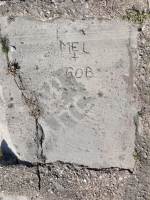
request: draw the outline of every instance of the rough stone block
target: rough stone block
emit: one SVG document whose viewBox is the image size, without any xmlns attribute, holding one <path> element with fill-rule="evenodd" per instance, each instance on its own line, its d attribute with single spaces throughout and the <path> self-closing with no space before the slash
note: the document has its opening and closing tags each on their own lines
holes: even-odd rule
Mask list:
<svg viewBox="0 0 150 200">
<path fill-rule="evenodd" d="M 74 21 L 61 19 L 46 23 L 24 19 L 16 18 L 16 20 L 7 25 L 2 23 L 2 34 L 8 35 L 11 46 L 15 46 L 16 51 L 9 52 L 9 58 L 13 61 L 16 59 L 20 66 L 20 73 L 25 87 L 25 91 L 31 98 L 35 98 L 39 107 L 40 113 L 38 121 L 42 128 L 44 136 L 43 145 L 43 152 L 46 157 L 46 162 L 53 162 L 59 160 L 66 162 L 81 164 L 86 165 L 92 168 L 105 168 L 112 167 L 133 168 L 134 162 L 133 153 L 134 149 L 135 127 L 133 118 L 136 113 L 136 105 L 134 97 L 134 70 L 137 63 L 137 57 L 136 53 L 137 43 L 137 28 L 126 22 L 121 20 L 97 20 L 95 19 Z"/>
</svg>

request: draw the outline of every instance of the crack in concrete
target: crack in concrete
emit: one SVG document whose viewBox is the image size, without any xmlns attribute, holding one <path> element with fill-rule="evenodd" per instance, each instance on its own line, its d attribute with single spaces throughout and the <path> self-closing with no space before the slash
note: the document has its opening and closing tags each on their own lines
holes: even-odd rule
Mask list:
<svg viewBox="0 0 150 200">
<path fill-rule="evenodd" d="M 32 111 L 32 103 L 25 95 L 23 91 L 24 90 L 24 86 L 22 82 L 22 79 L 20 75 L 18 75 L 20 86 L 17 82 L 14 76 L 14 80 L 18 88 L 21 90 L 22 96 L 26 104 L 29 108 L 31 112 L 30 114 L 34 117 L 36 125 L 36 136 L 37 152 L 37 156 L 38 160 L 37 167 L 37 171 L 38 181 L 39 179 L 38 186 L 40 192 L 41 186 L 41 181 L 39 167 L 41 163 L 45 163 L 45 156 L 43 154 L 43 141 L 45 137 L 44 132 L 41 126 L 38 121 L 38 117 L 37 117 L 35 112 L 34 114 L 34 108 Z"/>
<path fill-rule="evenodd" d="M 38 184 L 38 188 L 40 192 L 41 189 L 41 181 L 40 172 L 39 168 L 40 164 L 37 164 L 37 171 L 38 181 L 39 179 Z"/>
<path fill-rule="evenodd" d="M 38 117 L 34 115 L 34 113 L 32 109 L 32 103 L 30 101 L 25 95 L 23 91 L 24 90 L 25 90 L 24 86 L 22 82 L 22 79 L 20 75 L 18 75 L 19 81 L 19 85 L 17 82 L 14 76 L 14 80 L 18 88 L 21 90 L 22 96 L 26 104 L 29 108 L 31 112 L 30 114 L 34 117 L 36 125 L 36 136 L 37 152 L 37 159 L 38 157 L 37 169 L 38 183 L 39 192 L 41 188 L 41 181 L 39 167 L 41 163 L 45 163 L 45 156 L 43 154 L 43 141 L 45 137 L 44 132 L 41 126 L 38 121 Z"/>
<path fill-rule="evenodd" d="M 39 156 L 38 157 L 39 163 L 45 164 L 46 160 L 46 158 L 43 153 L 43 142 L 45 138 L 45 135 L 42 127 L 39 123 L 37 118 L 36 120 L 36 124 L 37 132 L 38 144 L 38 148 L 40 153 L 38 153 Z"/>
<path fill-rule="evenodd" d="M 20 68 L 17 62 L 16 61 L 12 63 L 9 58 L 8 53 L 9 52 L 5 53 L 7 62 L 7 67 L 8 73 L 9 73 L 14 76 L 14 82 L 15 82 L 17 87 L 21 92 L 21 94 L 25 103 L 28 107 L 31 113 L 30 113 L 32 117 L 34 117 L 36 125 L 36 134 L 37 152 L 37 157 L 38 161 L 36 165 L 37 167 L 37 174 L 39 181 L 38 185 L 40 191 L 41 185 L 40 187 L 41 181 L 39 167 L 41 163 L 44 164 L 45 164 L 45 160 L 46 160 L 44 155 L 43 154 L 43 142 L 45 138 L 45 135 L 42 126 L 39 124 L 38 119 L 40 114 L 40 109 L 38 105 L 36 105 L 36 101 L 33 100 L 26 97 L 25 92 L 25 88 L 23 84 L 22 78 L 19 73 L 19 70 Z M 7 40 L 8 43 L 6 44 L 8 48 L 9 40 L 7 37 L 8 42 Z M 3 38 L 1 34 L 0 35 L 0 39 L 2 39 Z M 12 71 L 12 67 L 13 69 L 13 74 Z M 18 81 L 17 79 L 18 77 Z"/>
<path fill-rule="evenodd" d="M 38 184 L 39 192 L 41 189 L 41 181 L 40 172 L 39 168 L 41 164 L 45 164 L 46 159 L 44 155 L 43 154 L 43 141 L 45 137 L 45 135 L 42 127 L 39 123 L 37 118 L 36 121 L 36 134 L 37 142 L 38 152 L 38 156 L 37 171 L 37 175 L 39 180 Z"/>
<path fill-rule="evenodd" d="M 23 90 L 24 90 L 24 88 L 23 84 L 21 80 L 21 76 L 19 74 L 18 76 L 19 80 L 19 84 L 16 80 L 14 76 L 14 80 L 16 84 L 19 89 L 20 91 L 21 89 L 21 94 L 25 103 L 28 107 L 30 111 L 31 116 L 34 117 L 36 126 L 36 139 L 37 145 L 38 151 L 37 149 L 38 154 L 38 158 L 39 160 L 39 155 L 43 154 L 43 151 L 41 147 L 42 147 L 43 137 L 42 133 L 41 135 L 39 134 L 38 121 L 37 123 L 38 118 L 35 114 L 34 109 L 34 103 L 31 99 L 27 98 Z M 42 152 L 39 152 L 40 151 Z"/>
<path fill-rule="evenodd" d="M 14 76 L 14 80 L 17 86 L 21 91 L 23 99 L 25 102 L 25 104 L 29 107 L 30 111 L 30 115 L 34 117 L 36 126 L 36 136 L 37 152 L 37 157 L 38 159 L 37 168 L 39 163 L 45 163 L 45 156 L 43 154 L 43 142 L 45 137 L 44 132 L 41 126 L 38 121 L 38 117 L 39 117 L 37 114 L 36 109 L 38 109 L 38 105 L 37 107 L 36 102 L 31 99 L 27 98 L 24 92 L 22 91 L 26 89 L 25 88 L 23 84 L 22 78 L 19 74 L 18 76 L 19 84 L 17 81 Z M 39 177 L 39 172 L 38 175 Z M 35 107 L 37 108 L 34 108 Z M 39 179 L 40 181 L 40 178 Z"/>
<path fill-rule="evenodd" d="M 30 111 L 30 115 L 33 117 L 34 117 L 36 125 L 36 139 L 37 145 L 38 151 L 37 149 L 38 155 L 38 162 L 41 163 L 45 163 L 45 157 L 43 155 L 43 146 L 42 148 L 44 138 L 45 138 L 43 129 L 42 128 L 38 121 L 39 116 L 37 110 L 39 109 L 38 106 L 37 104 L 36 106 L 36 101 L 27 97 L 26 96 L 24 90 L 25 92 L 25 88 L 22 81 L 22 77 L 18 74 L 18 78 L 19 82 L 17 82 L 16 78 L 14 75 L 14 80 L 17 86 L 21 91 L 21 94 L 25 103 L 28 107 Z M 9 64 L 9 58 L 7 59 L 8 61 L 8 66 Z"/>
</svg>

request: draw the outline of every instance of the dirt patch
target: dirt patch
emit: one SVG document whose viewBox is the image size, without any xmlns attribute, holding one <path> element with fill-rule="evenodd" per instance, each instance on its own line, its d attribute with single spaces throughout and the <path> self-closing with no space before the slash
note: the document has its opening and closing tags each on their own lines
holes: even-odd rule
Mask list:
<svg viewBox="0 0 150 200">
<path fill-rule="evenodd" d="M 30 17 L 45 21 L 47 20 L 51 20 L 62 17 L 65 18 L 77 19 L 96 18 L 106 18 L 108 19 L 123 16 L 126 12 L 127 8 L 128 9 L 134 8 L 140 11 L 148 9 L 148 5 L 147 0 L 113 0 L 62 0 L 64 1 L 58 0 L 52 0 L 54 1 L 46 0 L 39 0 L 33 1 L 35 0 L 28 1 L 30 0 L 26 0 L 24 1 L 14 1 L 17 3 L 13 3 L 13 1 L 8 2 L 3 5 L 0 6 L 0 14 L 1 16 L 8 15 L 10 16 L 9 21 L 11 23 L 15 16 Z"/>
</svg>

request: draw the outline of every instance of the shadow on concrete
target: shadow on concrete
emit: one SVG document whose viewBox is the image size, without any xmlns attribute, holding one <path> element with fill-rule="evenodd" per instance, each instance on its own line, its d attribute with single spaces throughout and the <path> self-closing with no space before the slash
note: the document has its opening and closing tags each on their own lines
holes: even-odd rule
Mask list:
<svg viewBox="0 0 150 200">
<path fill-rule="evenodd" d="M 1 150 L 0 154 L 1 152 L 0 161 L 0 165 L 12 165 L 21 164 L 25 165 L 29 167 L 33 166 L 33 164 L 29 162 L 25 161 L 19 159 L 9 147 L 6 141 L 4 140 L 2 140 L 1 145 Z"/>
</svg>

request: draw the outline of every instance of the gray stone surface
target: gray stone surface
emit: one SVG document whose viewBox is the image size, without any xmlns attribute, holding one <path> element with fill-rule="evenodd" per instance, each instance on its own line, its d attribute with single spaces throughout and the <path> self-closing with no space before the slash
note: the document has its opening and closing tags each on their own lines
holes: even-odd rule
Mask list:
<svg viewBox="0 0 150 200">
<path fill-rule="evenodd" d="M 25 88 L 24 93 L 30 99 L 34 99 L 39 110 L 38 116 L 38 121 L 43 130 L 43 153 L 46 157 L 46 162 L 53 162 L 58 160 L 86 165 L 93 168 L 106 168 L 111 167 L 134 168 L 134 163 L 133 154 L 134 148 L 135 128 L 133 118 L 137 111 L 133 93 L 133 78 L 134 70 L 137 61 L 136 57 L 137 39 L 137 28 L 126 22 L 120 20 L 102 21 L 98 20 L 74 21 L 61 19 L 46 23 L 19 18 L 7 24 L 7 18 L 1 18 L 1 29 L 2 35 L 8 35 L 10 46 L 15 46 L 17 51 L 8 53 L 10 61 L 16 60 L 20 66 L 20 75 Z M 34 124 L 28 115 L 29 125 L 25 125 L 32 132 L 24 134 L 29 140 L 34 138 Z M 33 149 L 26 158 L 26 160 L 32 160 L 29 155 L 32 152 L 33 157 L 35 154 L 35 149 L 33 144 Z M 17 131 L 16 142 L 20 137 L 20 133 Z M 21 147 L 19 153 L 24 153 L 24 148 Z M 10 89 L 14 85 L 8 83 Z M 15 138 L 11 136 L 11 141 L 15 141 Z M 13 124 L 10 119 L 9 124 Z M 24 141 L 19 142 L 24 145 Z M 9 76 L 8 81 L 12 80 Z M 19 113 L 16 113 L 17 118 Z M 24 130 L 26 128 L 20 127 Z"/>
</svg>

